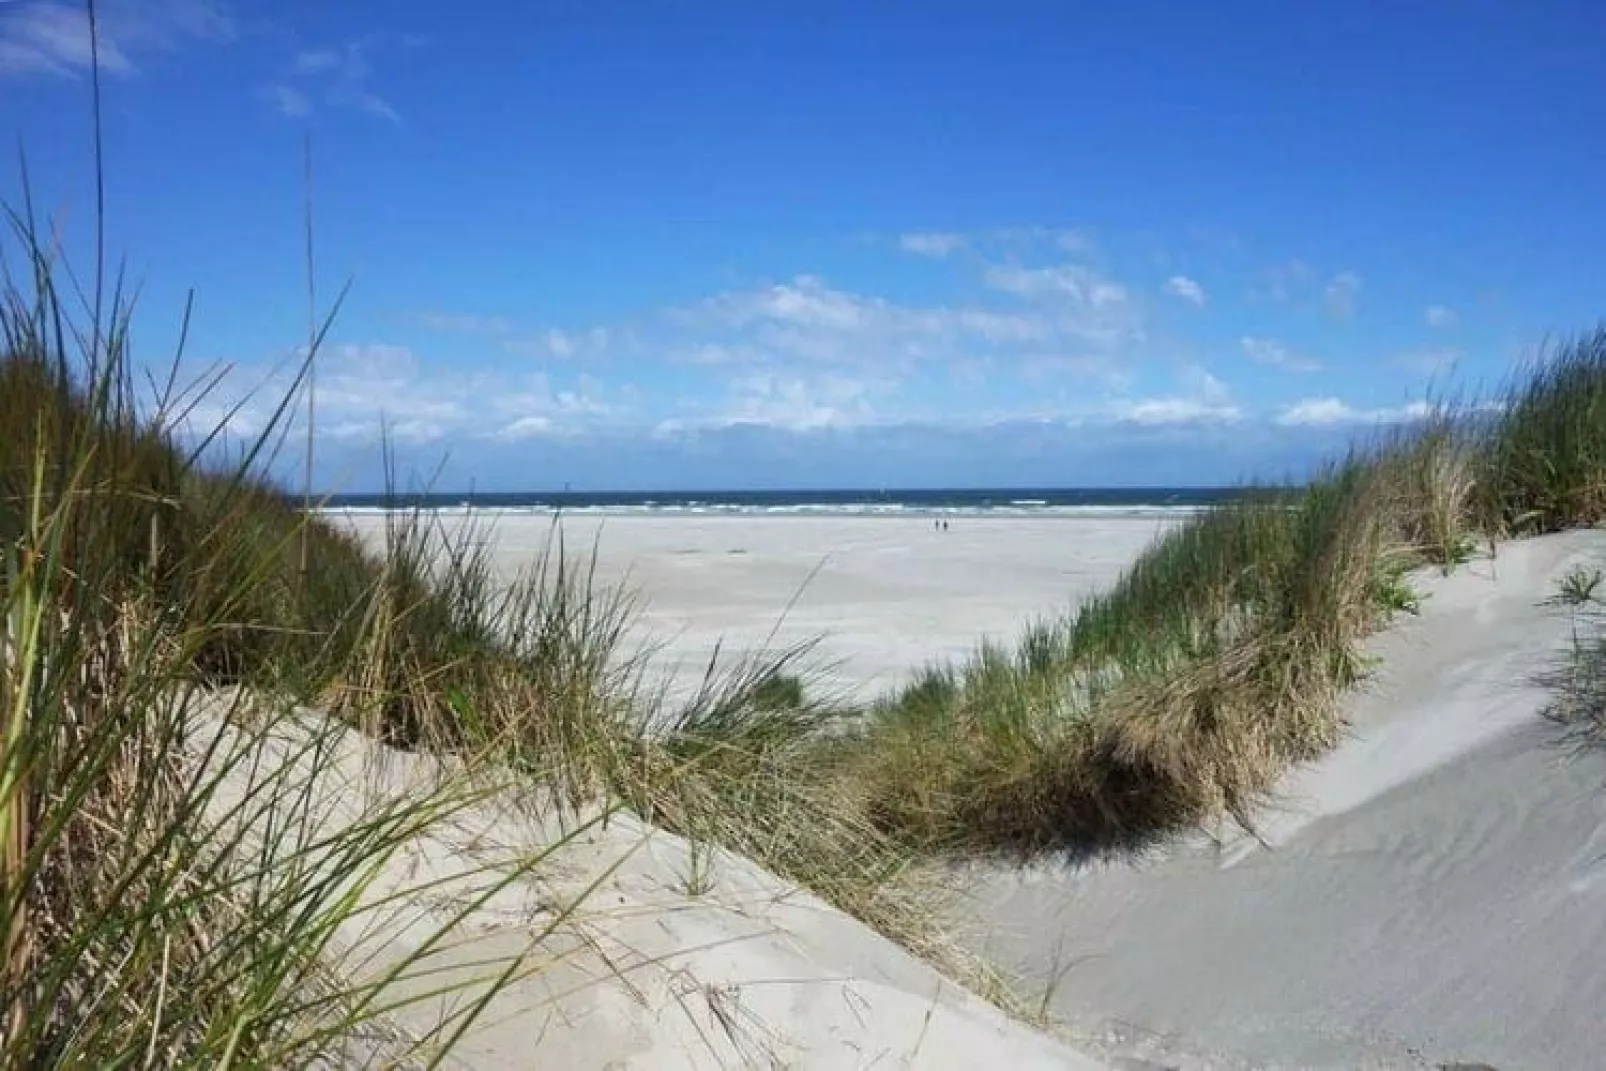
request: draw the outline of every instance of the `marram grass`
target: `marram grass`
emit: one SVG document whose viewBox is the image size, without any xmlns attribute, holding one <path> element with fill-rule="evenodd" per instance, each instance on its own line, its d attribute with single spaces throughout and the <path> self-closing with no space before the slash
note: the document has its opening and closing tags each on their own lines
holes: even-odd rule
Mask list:
<svg viewBox="0 0 1606 1071">
<path fill-rule="evenodd" d="M 1110 590 L 1086 601 L 1061 621 L 1031 627 L 1015 653 L 986 647 L 963 665 L 933 670 L 871 711 L 842 753 L 842 776 L 882 830 L 922 854 L 1124 851 L 1224 814 L 1252 828 L 1254 807 L 1291 763 L 1318 756 L 1339 741 L 1339 697 L 1365 673 L 1360 643 L 1393 614 L 1415 611 L 1419 599 L 1403 578 L 1410 568 L 1430 564 L 1449 571 L 1496 538 L 1600 523 L 1606 519 L 1606 326 L 1561 343 L 1489 403 L 1435 406 L 1419 420 L 1357 447 L 1300 488 L 1268 488 L 1191 519 L 1155 542 Z"/>
<path fill-rule="evenodd" d="M 11 216 L 28 283 L 0 294 L 0 801 L 0 1063 L 9 1066 L 307 1066 L 335 1058 L 355 1037 L 382 1036 L 394 1060 L 436 1060 L 463 1023 L 417 1038 L 387 1033 L 386 980 L 357 980 L 338 969 L 334 937 L 360 910 L 343 875 L 371 873 L 418 833 L 481 798 L 489 770 L 539 789 L 580 828 L 597 807 L 624 806 L 691 839 L 745 853 L 979 984 L 997 980 L 944 943 L 920 884 L 921 862 L 965 854 L 1123 851 L 1223 814 L 1251 826 L 1255 806 L 1289 764 L 1321 754 L 1339 740 L 1339 697 L 1365 673 L 1360 642 L 1391 615 L 1415 608 L 1405 571 L 1425 563 L 1451 570 L 1489 540 L 1606 521 L 1606 327 L 1559 344 L 1488 405 L 1443 405 L 1401 430 L 1360 445 L 1300 487 L 1264 487 L 1190 520 L 1152 545 L 1109 591 L 959 665 L 938 667 L 865 711 L 811 698 L 804 650 L 711 672 L 692 700 L 671 705 L 644 687 L 643 662 L 624 648 L 633 602 L 594 583 L 594 562 L 554 541 L 511 585 L 500 581 L 473 530 L 449 532 L 427 513 L 394 514 L 379 551 L 307 512 L 261 474 L 284 442 L 296 390 L 282 398 L 267 429 L 229 465 L 176 430 L 194 397 L 137 388 L 125 304 L 115 297 L 88 325 L 74 325 L 56 288 L 56 267 L 30 218 Z M 341 722 L 401 748 L 455 755 L 476 776 L 400 800 L 318 839 L 303 809 L 305 778 L 326 769 Z M 334 715 L 283 762 L 256 762 L 300 702 Z M 1569 716 L 1599 735 L 1598 656 Z M 718 875 L 697 873 L 687 889 L 705 893 Z M 225 697 L 250 697 L 248 718 Z"/>
</svg>

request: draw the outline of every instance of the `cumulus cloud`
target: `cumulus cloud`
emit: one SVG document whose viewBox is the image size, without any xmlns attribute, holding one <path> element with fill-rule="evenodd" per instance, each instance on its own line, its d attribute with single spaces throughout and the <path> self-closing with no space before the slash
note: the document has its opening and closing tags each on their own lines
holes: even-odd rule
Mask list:
<svg viewBox="0 0 1606 1071">
<path fill-rule="evenodd" d="M 1054 309 L 1002 309 L 971 306 L 913 306 L 835 288 L 815 276 L 799 276 L 788 282 L 750 290 L 726 292 L 671 314 L 671 319 L 693 338 L 677 350 L 692 353 L 705 362 L 754 361 L 765 363 L 796 361 L 812 364 L 858 365 L 871 360 L 881 366 L 912 370 L 915 366 L 974 353 L 976 349 L 1036 344 L 1081 333 L 1096 334 L 1103 328 L 1096 316 L 1079 317 Z"/>
<path fill-rule="evenodd" d="M 1141 310 L 1121 283 L 1084 264 L 1060 263 L 1037 265 L 966 260 L 976 273 L 972 298 L 959 303 L 906 303 L 833 285 L 819 276 L 804 274 L 779 282 L 724 291 L 686 305 L 650 311 L 612 325 L 527 327 L 485 314 L 430 312 L 412 317 L 422 327 L 489 338 L 505 353 L 535 361 L 540 369 L 559 359 L 596 370 L 630 365 L 652 376 L 673 367 L 681 390 L 653 392 L 647 425 L 701 427 L 736 421 L 800 428 L 907 420 L 920 396 L 1005 383 L 1057 384 L 1057 403 L 1090 407 L 1087 390 L 1125 393 L 1140 366 L 1134 351 L 1145 339 Z M 918 404 L 942 405 L 929 397 Z"/>
<path fill-rule="evenodd" d="M 556 382 L 547 373 L 483 367 L 470 371 L 421 359 L 410 347 L 386 343 L 346 344 L 324 346 L 315 362 L 316 424 L 319 437 L 374 445 L 384 436 L 417 444 L 455 442 L 479 438 L 513 440 L 540 434 L 573 434 L 630 414 L 598 378 L 584 372 Z M 235 368 L 186 419 L 190 434 L 204 434 L 222 425 L 234 436 L 254 436 L 273 420 L 274 405 L 293 387 L 299 359 L 265 370 L 259 367 Z M 281 418 L 298 427 L 304 410 L 297 404 Z"/>
<path fill-rule="evenodd" d="M 1357 301 L 1362 285 L 1361 277 L 1355 271 L 1344 271 L 1334 276 L 1329 282 L 1324 292 L 1324 299 L 1328 310 L 1332 315 L 1344 319 L 1351 319 L 1355 314 Z"/>
<path fill-rule="evenodd" d="M 1233 422 L 1239 420 L 1242 414 L 1237 406 L 1229 404 L 1212 404 L 1201 399 L 1172 397 L 1162 397 L 1125 403 L 1116 408 L 1115 414 L 1118 418 L 1141 424 L 1169 424 L 1208 421 Z"/>
<path fill-rule="evenodd" d="M 493 438 L 504 441 L 517 441 L 533 437 L 549 435 L 554 429 L 552 418 L 544 416 L 524 416 L 515 419 L 491 434 Z"/>
<path fill-rule="evenodd" d="M 1284 426 L 1329 426 L 1345 424 L 1389 423 L 1420 419 L 1428 415 L 1432 409 L 1427 402 L 1418 401 L 1396 408 L 1355 408 L 1334 396 L 1303 399 L 1284 408 L 1275 418 L 1277 424 Z"/>
<path fill-rule="evenodd" d="M 190 43 L 228 41 L 235 35 L 232 20 L 212 0 L 103 0 L 98 9 L 98 41 L 92 43 L 90 22 L 84 5 L 76 0 L 24 0 L 0 7 L 0 77 L 39 75 L 72 76 L 87 73 L 94 62 L 96 43 L 101 70 L 117 76 L 137 73 L 136 56 L 171 51 Z"/>
<path fill-rule="evenodd" d="M 1014 361 L 1027 355 L 1069 350 L 1109 353 L 1143 336 L 1141 319 L 1122 286 L 1089 269 L 1068 265 L 1039 268 L 1006 265 L 984 268 L 984 283 L 1014 299 L 953 305 L 913 305 L 837 288 L 817 276 L 800 275 L 785 283 L 719 294 L 668 315 L 685 338 L 662 349 L 690 356 L 702 363 L 799 363 L 853 366 L 871 364 L 883 371 L 911 372 L 917 367 L 991 357 Z"/>
<path fill-rule="evenodd" d="M 733 382 L 731 406 L 725 412 L 707 423 L 717 425 L 751 423 L 796 430 L 863 425 L 874 419 L 874 410 L 869 398 L 875 385 L 852 377 L 829 375 L 805 378 L 769 373 L 758 373 Z"/>
<path fill-rule="evenodd" d="M 1295 352 L 1282 342 L 1273 338 L 1250 336 L 1240 338 L 1240 345 L 1247 356 L 1257 363 L 1298 372 L 1312 372 L 1320 369 L 1320 363 L 1313 358 Z"/>
<path fill-rule="evenodd" d="M 1181 377 L 1185 390 L 1177 394 L 1117 402 L 1108 410 L 1115 419 L 1143 425 L 1191 424 L 1200 423 L 1233 423 L 1243 419 L 1243 412 L 1234 400 L 1228 387 L 1209 371 L 1197 366 L 1183 368 Z"/>
<path fill-rule="evenodd" d="M 1207 301 L 1205 292 L 1201 284 L 1187 276 L 1173 275 L 1163 285 L 1163 292 L 1189 302 L 1200 308 L 1206 307 Z"/>
<path fill-rule="evenodd" d="M 1424 320 L 1428 326 L 1439 329 L 1450 329 L 1459 325 L 1459 316 L 1455 310 L 1447 306 L 1435 304 L 1427 307 L 1424 311 Z"/>
<path fill-rule="evenodd" d="M 879 429 L 1032 422 L 1079 427 L 1097 439 L 1109 429 L 1160 436 L 1259 434 L 1267 429 L 1329 429 L 1337 437 L 1353 424 L 1411 418 L 1419 409 L 1362 409 L 1333 397 L 1239 399 L 1212 370 L 1184 363 L 1167 382 L 1171 354 L 1150 350 L 1142 303 L 1120 279 L 1079 258 L 1066 258 L 1039 235 L 1036 258 L 1013 251 L 1004 257 L 967 235 L 959 265 L 970 277 L 970 293 L 948 302 L 913 302 L 841 287 L 815 274 L 727 290 L 686 304 L 649 311 L 609 324 L 528 325 L 491 311 L 426 311 L 408 317 L 413 325 L 450 338 L 435 340 L 460 356 L 465 345 L 489 347 L 496 357 L 466 367 L 399 346 L 376 343 L 330 347 L 319 369 L 319 426 L 328 437 L 353 444 L 376 440 L 384 419 L 392 436 L 419 444 L 494 451 L 505 443 L 536 451 L 556 442 L 619 442 L 634 436 L 695 436 L 758 427 L 800 436 Z M 1318 361 L 1271 336 L 1242 335 L 1238 342 L 1247 359 L 1300 373 L 1318 368 Z M 1202 285 L 1180 274 L 1165 281 L 1164 292 L 1201 308 L 1209 303 Z M 317 54 L 299 61 L 312 74 L 336 69 L 340 56 Z M 1330 281 L 1353 294 L 1361 285 L 1351 272 Z M 1311 300 L 1324 292 L 1313 282 Z"/>
</svg>

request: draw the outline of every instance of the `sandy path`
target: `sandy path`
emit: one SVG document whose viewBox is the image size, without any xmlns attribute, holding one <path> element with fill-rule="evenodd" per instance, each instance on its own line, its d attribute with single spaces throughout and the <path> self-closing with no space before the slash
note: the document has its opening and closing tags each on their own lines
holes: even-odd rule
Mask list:
<svg viewBox="0 0 1606 1071">
<path fill-rule="evenodd" d="M 1385 660 L 1376 680 L 1348 704 L 1356 736 L 1327 759 L 1289 777 L 1281 806 L 1261 822 L 1269 848 L 1243 837 L 1179 848 L 1164 859 L 1072 871 L 1056 866 L 971 872 L 975 914 L 991 931 L 983 943 L 990 953 L 1041 979 L 1062 971 L 1054 1007 L 1075 1031 L 1112 1042 L 1112 1050 L 1183 1067 L 1433 1067 L 1461 1062 L 1501 1068 L 1586 1068 L 1606 1060 L 1606 802 L 1606 754 L 1578 755 L 1557 745 L 1557 730 L 1537 715 L 1550 693 L 1533 679 L 1567 642 L 1571 627 L 1567 611 L 1540 605 L 1573 562 L 1606 560 L 1606 534 L 1581 532 L 1506 546 L 1499 558 L 1423 584 L 1432 591 L 1422 615 L 1376 638 L 1372 649 Z"/>
<path fill-rule="evenodd" d="M 655 665 L 685 686 L 699 678 L 718 642 L 727 657 L 764 647 L 773 632 L 772 650 L 819 639 L 811 661 L 821 667 L 820 685 L 867 699 L 903 681 L 922 665 L 963 657 L 985 637 L 1011 642 L 1034 617 L 1061 613 L 1087 594 L 1109 584 L 1132 559 L 1173 521 L 1150 518 L 958 518 L 947 532 L 935 532 L 929 519 L 876 517 L 634 516 L 571 515 L 563 521 L 568 547 L 586 554 L 599 537 L 599 575 L 606 581 L 628 581 L 644 597 L 639 636 L 665 645 Z M 548 517 L 503 514 L 494 518 L 493 544 L 497 561 L 508 574 L 540 552 L 552 529 Z M 383 523 L 369 515 L 349 519 L 371 537 Z"/>
</svg>

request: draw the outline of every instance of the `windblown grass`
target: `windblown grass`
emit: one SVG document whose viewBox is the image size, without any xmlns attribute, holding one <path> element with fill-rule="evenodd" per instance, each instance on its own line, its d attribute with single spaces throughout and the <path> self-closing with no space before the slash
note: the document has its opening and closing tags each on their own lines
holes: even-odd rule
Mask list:
<svg viewBox="0 0 1606 1071">
<path fill-rule="evenodd" d="M 1415 611 L 1418 599 L 1405 580 L 1407 570 L 1428 563 L 1449 571 L 1496 537 L 1606 521 L 1606 330 L 1605 326 L 1561 345 L 1494 405 L 1442 406 L 1409 425 L 1357 448 L 1298 489 L 1260 489 L 1183 524 L 1148 549 L 1109 592 L 1090 599 L 1062 621 L 1032 627 L 1014 653 L 987 647 L 962 666 L 939 668 L 878 706 L 858 731 L 842 773 L 881 828 L 918 852 L 955 853 L 1127 850 L 1223 814 L 1252 829 L 1254 807 L 1291 763 L 1318 756 L 1339 740 L 1339 696 L 1365 674 L 1360 642 L 1392 614 Z"/>
<path fill-rule="evenodd" d="M 558 807 L 572 835 L 622 805 L 694 841 L 746 854 L 981 984 L 993 978 L 940 941 L 929 899 L 907 876 L 909 853 L 841 795 L 825 748 L 845 710 L 809 699 L 791 653 L 710 673 L 699 695 L 674 705 L 644 689 L 641 663 L 622 647 L 632 600 L 595 584 L 594 562 L 555 539 L 509 584 L 493 569 L 480 528 L 444 526 L 427 512 L 393 512 L 379 550 L 312 514 L 258 474 L 281 444 L 295 393 L 283 397 L 269 428 L 228 465 L 182 427 L 194 394 L 137 391 L 124 306 L 114 300 L 103 325 L 75 330 L 32 222 L 13 220 L 34 286 L 0 296 L 0 608 L 0 935 L 1 1065 L 108 1066 L 140 1061 L 189 1066 L 300 1066 L 326 1059 L 387 1020 L 406 960 L 375 981 L 341 972 L 338 940 L 369 908 L 350 875 L 374 875 L 408 842 L 483 797 L 495 772 Z M 328 772 L 338 720 L 307 736 L 291 754 L 272 750 L 296 703 L 307 703 L 391 746 L 458 756 L 464 775 L 327 832 L 308 808 L 309 786 Z M 436 1052 L 496 991 L 491 985 L 430 1036 L 386 1039 L 386 1059 Z M 214 718 L 222 695 L 250 697 L 250 717 L 230 707 Z"/>
<path fill-rule="evenodd" d="M 1562 343 L 1524 370 L 1505 393 L 1503 414 L 1481 442 L 1479 501 L 1482 523 L 1493 532 L 1517 534 L 1549 531 L 1606 520 L 1606 325 Z"/>
<path fill-rule="evenodd" d="M 32 230 L 21 227 L 22 246 L 38 269 L 34 294 L 11 290 L 0 305 L 0 402 L 7 433 L 0 442 L 0 856 L 0 1066 L 304 1066 L 330 1058 L 397 1008 L 392 984 L 422 968 L 420 957 L 403 957 L 380 978 L 351 979 L 339 972 L 341 936 L 376 907 L 365 887 L 405 844 L 482 797 L 486 786 L 448 778 L 424 792 L 384 802 L 345 824 L 326 829 L 306 806 L 306 776 L 328 767 L 331 721 L 309 731 L 274 764 L 259 762 L 263 744 L 283 727 L 290 708 L 270 697 L 291 671 L 331 675 L 372 641 L 371 612 L 383 589 L 356 574 L 365 560 L 354 543 L 320 530 L 330 572 L 302 586 L 285 574 L 285 548 L 304 522 L 246 470 L 205 470 L 135 403 L 123 309 L 113 301 L 107 324 L 73 333 Z M 436 1052 L 495 992 L 494 984 L 464 1005 L 463 1014 L 422 1035 L 385 1035 L 372 1051 L 399 1062 Z M 265 704 L 245 720 L 217 688 L 224 678 L 257 684 Z M 329 632 L 309 626 L 339 601 L 347 651 L 329 651 Z"/>
<path fill-rule="evenodd" d="M 295 393 L 283 397 L 266 431 L 230 466 L 178 430 L 196 396 L 136 389 L 126 306 L 115 296 L 104 316 L 97 278 L 90 324 L 75 329 L 48 249 L 27 214 L 13 217 L 29 283 L 0 294 L 0 795 L 0 1062 L 8 1066 L 299 1066 L 325 1059 L 387 1014 L 386 978 L 357 980 L 337 970 L 337 936 L 363 909 L 346 875 L 372 873 L 419 832 L 478 800 L 483 778 L 406 798 L 320 838 L 304 808 L 306 775 L 326 768 L 336 724 L 275 764 L 255 761 L 301 700 L 397 747 L 457 755 L 471 771 L 502 770 L 546 794 L 576 830 L 618 805 L 691 839 L 749 856 L 978 983 L 992 977 L 945 945 L 914 875 L 920 861 L 953 854 L 1128 850 L 1221 814 L 1252 827 L 1254 806 L 1289 764 L 1321 754 L 1339 739 L 1338 697 L 1366 673 L 1360 642 L 1391 615 L 1416 607 L 1404 573 L 1422 563 L 1452 569 L 1486 539 L 1606 521 L 1606 327 L 1564 344 L 1507 390 L 1498 407 L 1442 408 L 1398 433 L 1358 447 L 1302 486 L 1256 488 L 1157 541 L 1113 587 L 1060 620 L 1033 625 L 1016 650 L 988 646 L 963 665 L 937 668 L 867 712 L 811 699 L 795 651 L 716 672 L 692 700 L 672 705 L 644 688 L 641 663 L 623 649 L 633 603 L 595 584 L 594 558 L 569 554 L 560 535 L 510 584 L 498 576 L 474 526 L 447 530 L 429 513 L 395 511 L 378 552 L 305 510 L 260 474 L 282 443 Z M 251 718 L 225 708 L 220 732 L 201 733 L 222 694 L 254 697 Z M 397 1059 L 451 1044 L 455 1023 L 430 1038 L 400 1038 Z M 718 874 L 696 873 L 687 891 L 715 888 Z"/>
</svg>

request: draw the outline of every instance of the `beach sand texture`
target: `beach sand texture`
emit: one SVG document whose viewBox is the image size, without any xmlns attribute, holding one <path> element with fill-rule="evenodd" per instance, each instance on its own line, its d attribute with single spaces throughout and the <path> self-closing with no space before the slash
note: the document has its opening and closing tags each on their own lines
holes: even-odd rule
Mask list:
<svg viewBox="0 0 1606 1071">
<path fill-rule="evenodd" d="M 1345 702 L 1353 737 L 1324 759 L 1289 775 L 1277 800 L 1261 811 L 1257 839 L 1229 829 L 1145 861 L 1089 866 L 986 867 L 969 871 L 967 920 L 987 933 L 977 944 L 1008 965 L 1042 981 L 1056 978 L 1054 1008 L 1076 1036 L 1102 1041 L 1112 1051 L 1174 1067 L 1379 1068 L 1467 1067 L 1577 1069 L 1606 1066 L 1606 807 L 1606 755 L 1568 747 L 1540 712 L 1555 693 L 1539 680 L 1571 643 L 1571 611 L 1544 603 L 1569 567 L 1606 564 L 1606 532 L 1579 531 L 1504 545 L 1496 559 L 1464 566 L 1448 578 L 1421 573 L 1412 582 L 1428 593 L 1420 617 L 1401 620 L 1370 644 L 1381 661 L 1375 678 Z"/>
<path fill-rule="evenodd" d="M 1225 826 L 1138 861 L 971 866 L 956 873 L 967 892 L 954 917 L 978 950 L 1036 985 L 1052 985 L 1051 1007 L 1076 1046 L 1117 1067 L 1236 1068 L 1606 1067 L 1606 971 L 1606 756 L 1566 748 L 1539 712 L 1555 694 L 1537 678 L 1567 650 L 1574 626 L 1569 610 L 1546 604 L 1557 579 L 1576 564 L 1606 564 L 1606 533 L 1580 531 L 1510 544 L 1446 578 L 1425 570 L 1411 579 L 1426 595 L 1420 617 L 1404 617 L 1371 641 L 1378 672 L 1344 702 L 1351 738 L 1323 760 L 1291 772 L 1276 799 L 1260 812 L 1255 837 Z M 607 518 L 566 519 L 571 546 L 601 533 L 601 574 L 638 583 L 648 601 L 643 628 L 669 643 L 663 663 L 683 674 L 695 671 L 721 636 L 732 652 L 763 646 L 781 610 L 813 573 L 777 638 L 781 644 L 825 633 L 820 656 L 840 661 L 833 680 L 862 698 L 901 681 L 920 663 L 965 655 L 982 635 L 1011 640 L 1033 615 L 1058 612 L 1114 578 L 1162 527 L 1151 520 L 969 519 L 943 534 L 920 522 L 871 518 Z M 981 1025 L 954 1026 L 957 1064 L 937 1049 L 901 1050 L 894 1066 L 965 1066 L 966 1060 L 1089 1067 L 1081 1053 L 1004 1038 L 988 1009 Z M 892 956 L 882 939 L 833 917 L 826 951 L 794 944 L 830 971 Z M 543 519 L 501 518 L 495 535 L 498 560 L 508 569 L 538 550 L 549 528 Z M 886 999 L 900 1009 L 920 987 L 912 973 Z M 763 955 L 730 974 L 732 984 L 763 970 Z M 862 1064 L 811 1056 L 809 1066 L 873 1066 L 868 1053 Z M 776 1024 L 798 1021 L 779 1009 Z"/>
<path fill-rule="evenodd" d="M 1011 644 L 1035 617 L 1061 615 L 1082 597 L 1109 584 L 1148 544 L 1177 522 L 1168 517 L 964 517 L 951 520 L 948 531 L 936 531 L 927 517 L 665 516 L 570 514 L 561 522 L 567 552 L 584 556 L 597 546 L 599 580 L 632 586 L 642 599 L 636 639 L 664 645 L 653 660 L 654 672 L 672 679 L 677 690 L 694 688 L 718 645 L 722 662 L 818 640 L 806 663 L 817 670 L 816 689 L 866 701 L 909 680 L 923 665 L 961 659 L 986 638 Z M 538 555 L 554 531 L 549 516 L 486 514 L 496 564 L 506 577 Z M 371 540 L 384 530 L 382 517 L 355 514 L 344 519 Z"/>
</svg>

